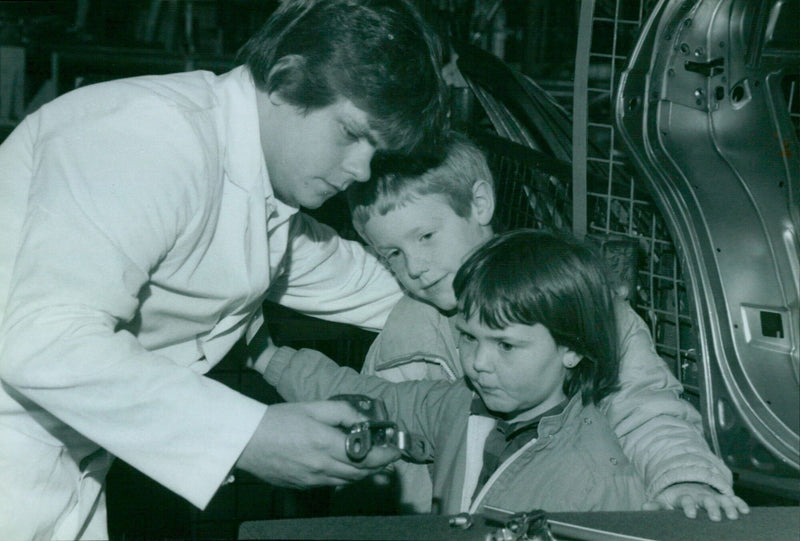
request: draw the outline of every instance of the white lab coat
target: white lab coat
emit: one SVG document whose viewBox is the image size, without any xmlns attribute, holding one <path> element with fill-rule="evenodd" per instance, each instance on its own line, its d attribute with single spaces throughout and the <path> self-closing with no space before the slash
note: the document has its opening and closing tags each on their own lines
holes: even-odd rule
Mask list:
<svg viewBox="0 0 800 541">
<path fill-rule="evenodd" d="M 227 477 L 267 407 L 203 376 L 246 331 L 257 329 L 266 290 L 282 304 L 316 316 L 378 329 L 400 294 L 397 284 L 378 262 L 355 243 L 342 241 L 328 228 L 274 199 L 260 144 L 254 85 L 248 71 L 241 67 L 221 76 L 200 72 L 128 79 L 87 87 L 60 97 L 26 119 L 0 148 L 0 211 L 4 224 L 0 237 L 0 480 L 0 539 L 93 538 L 107 536 L 102 486 L 111 455 L 119 457 L 202 509 Z"/>
</svg>

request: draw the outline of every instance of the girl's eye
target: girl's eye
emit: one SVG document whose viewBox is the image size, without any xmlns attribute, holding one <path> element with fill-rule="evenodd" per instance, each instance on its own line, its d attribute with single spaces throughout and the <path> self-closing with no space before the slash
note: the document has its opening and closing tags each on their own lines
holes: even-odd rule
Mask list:
<svg viewBox="0 0 800 541">
<path fill-rule="evenodd" d="M 462 332 L 461 332 L 459 337 L 460 341 L 467 343 L 471 343 L 475 341 L 475 337 L 469 334 Z"/>
<path fill-rule="evenodd" d="M 427 241 L 425 240 L 430 240 L 434 234 L 433 232 L 431 232 L 421 235 L 420 240 Z"/>
</svg>

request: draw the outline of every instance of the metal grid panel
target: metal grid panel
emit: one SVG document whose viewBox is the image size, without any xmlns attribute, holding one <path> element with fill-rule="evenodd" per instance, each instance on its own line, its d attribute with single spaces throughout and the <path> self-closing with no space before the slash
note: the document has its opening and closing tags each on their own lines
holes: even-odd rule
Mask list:
<svg viewBox="0 0 800 541">
<path fill-rule="evenodd" d="M 637 179 L 616 137 L 613 122 L 613 99 L 615 89 L 643 22 L 653 3 L 639 0 L 605 0 L 596 2 L 591 22 L 591 43 L 589 49 L 588 64 L 586 148 L 587 170 L 591 172 L 587 182 L 587 234 L 637 239 L 640 247 L 637 290 L 632 299 L 633 306 L 649 324 L 658 351 L 684 386 L 686 398 L 700 408 L 700 370 L 686 290 L 680 267 L 678 254 L 664 222 L 643 185 Z"/>
<path fill-rule="evenodd" d="M 486 152 L 488 162 L 493 175 L 496 180 L 497 202 L 495 218 L 497 225 L 502 228 L 511 229 L 526 227 L 566 230 L 570 228 L 571 195 L 568 169 L 558 170 L 554 167 L 543 167 L 541 163 L 537 163 L 533 152 L 528 149 L 519 148 L 517 153 L 513 152 L 514 144 L 502 139 L 484 136 L 478 141 Z"/>
</svg>

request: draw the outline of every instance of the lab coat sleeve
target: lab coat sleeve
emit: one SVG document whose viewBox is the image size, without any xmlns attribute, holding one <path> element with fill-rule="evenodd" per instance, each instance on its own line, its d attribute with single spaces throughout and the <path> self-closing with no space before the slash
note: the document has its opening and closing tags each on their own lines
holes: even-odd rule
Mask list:
<svg viewBox="0 0 800 541">
<path fill-rule="evenodd" d="M 270 286 L 269 299 L 305 314 L 327 320 L 351 324 L 370 330 L 378 331 L 382 328 L 391 310 L 402 295 L 399 285 L 388 270 L 358 242 L 341 239 L 331 227 L 320 223 L 304 213 L 298 213 L 293 218 L 290 233 L 290 242 L 285 261 L 284 274 Z"/>
<path fill-rule="evenodd" d="M 626 302 L 620 302 L 615 306 L 620 340 L 620 389 L 604 400 L 601 405 L 618 437 L 625 453 L 645 480 L 648 498 L 674 483 L 693 482 L 708 484 L 724 494 L 732 494 L 732 475 L 722 461 L 711 452 L 703 436 L 702 421 L 699 412 L 688 402 L 680 398 L 682 387 L 655 350 L 651 336 L 644 322 Z"/>
<path fill-rule="evenodd" d="M 124 326 L 135 326 L 138 304 L 152 270 L 166 257 L 184 229 L 202 214 L 206 198 L 200 179 L 207 175 L 202 136 L 179 116 L 155 107 L 142 109 L 135 121 L 113 115 L 69 129 L 69 137 L 55 132 L 40 135 L 35 147 L 29 200 L 0 339 L 0 375 L 4 383 L 86 437 L 201 508 L 205 506 L 226 477 L 263 416 L 266 407 L 167 358 L 148 352 Z"/>
</svg>

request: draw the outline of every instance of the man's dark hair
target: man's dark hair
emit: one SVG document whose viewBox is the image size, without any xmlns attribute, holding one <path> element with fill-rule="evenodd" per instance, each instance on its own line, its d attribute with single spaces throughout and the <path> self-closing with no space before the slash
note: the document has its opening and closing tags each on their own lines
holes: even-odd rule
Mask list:
<svg viewBox="0 0 800 541">
<path fill-rule="evenodd" d="M 612 294 L 603 260 L 586 244 L 564 234 L 528 229 L 517 229 L 494 237 L 472 254 L 457 272 L 453 285 L 458 302 L 458 312 L 467 318 L 477 316 L 482 324 L 494 329 L 502 329 L 512 324 L 533 325 L 538 323 L 546 327 L 557 344 L 568 348 L 583 358 L 576 367 L 568 369 L 563 391 L 569 397 L 581 392 L 583 404 L 596 403 L 617 387 L 619 364 L 617 350 L 617 336 Z"/>
<path fill-rule="evenodd" d="M 328 106 L 343 97 L 370 115 L 371 125 L 391 151 L 408 153 L 437 144 L 436 140 L 446 123 L 447 111 L 446 87 L 441 76 L 441 46 L 438 38 L 424 21 L 415 6 L 407 0 L 284 0 L 263 26 L 239 51 L 239 59 L 248 66 L 258 88 L 269 93 L 276 92 L 286 101 L 307 111 Z"/>
</svg>

